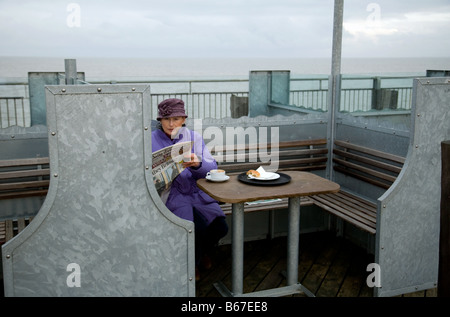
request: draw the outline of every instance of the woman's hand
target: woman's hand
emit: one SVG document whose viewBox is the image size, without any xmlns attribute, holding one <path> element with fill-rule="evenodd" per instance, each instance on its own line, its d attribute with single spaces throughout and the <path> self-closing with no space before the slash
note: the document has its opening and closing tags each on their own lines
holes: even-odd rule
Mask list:
<svg viewBox="0 0 450 317">
<path fill-rule="evenodd" d="M 183 161 L 183 167 L 188 168 L 186 167 L 191 167 L 196 168 L 200 166 L 200 162 L 196 154 L 195 153 L 185 154 Z"/>
</svg>

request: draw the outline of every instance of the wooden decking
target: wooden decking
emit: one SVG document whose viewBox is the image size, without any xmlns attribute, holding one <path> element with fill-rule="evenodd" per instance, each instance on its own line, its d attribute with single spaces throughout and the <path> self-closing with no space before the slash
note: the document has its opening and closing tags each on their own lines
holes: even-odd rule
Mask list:
<svg viewBox="0 0 450 317">
<path fill-rule="evenodd" d="M 371 273 L 366 271 L 367 265 L 374 262 L 374 256 L 369 254 L 364 250 L 345 239 L 336 237 L 330 232 L 304 234 L 300 235 L 300 251 L 298 273 L 300 282 L 308 289 L 318 297 L 373 297 L 373 289 L 369 288 L 366 283 L 367 276 Z M 281 237 L 270 240 L 253 241 L 245 243 L 244 252 L 244 293 L 262 290 L 285 285 L 285 279 L 281 273 L 286 267 L 286 237 Z M 221 281 L 231 290 L 231 245 L 224 245 L 218 247 L 211 256 L 214 265 L 210 270 L 201 272 L 200 279 L 196 285 L 196 296 L 201 297 L 216 297 L 220 295 L 213 286 L 214 282 Z M 436 290 L 428 290 L 402 295 L 405 296 L 436 297 Z M 293 296 L 305 296 L 303 293 Z"/>
</svg>

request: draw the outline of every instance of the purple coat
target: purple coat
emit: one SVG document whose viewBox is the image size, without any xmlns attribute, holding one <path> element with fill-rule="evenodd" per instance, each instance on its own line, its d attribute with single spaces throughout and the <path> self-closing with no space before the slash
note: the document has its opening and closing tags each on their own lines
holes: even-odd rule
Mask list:
<svg viewBox="0 0 450 317">
<path fill-rule="evenodd" d="M 176 177 L 172 184 L 166 204 L 167 208 L 179 217 L 190 221 L 194 221 L 193 212 L 194 206 L 205 219 L 208 226 L 216 217 L 225 217 L 217 201 L 198 188 L 196 182 L 199 178 L 204 178 L 209 170 L 217 168 L 217 164 L 211 155 L 203 140 L 202 136 L 196 132 L 183 127 L 180 131 L 179 138 L 173 140 L 164 133 L 160 128 L 152 132 L 152 152 L 153 152 L 173 144 L 186 141 L 194 141 L 193 150 L 201 162 L 200 168 L 188 168 Z"/>
</svg>

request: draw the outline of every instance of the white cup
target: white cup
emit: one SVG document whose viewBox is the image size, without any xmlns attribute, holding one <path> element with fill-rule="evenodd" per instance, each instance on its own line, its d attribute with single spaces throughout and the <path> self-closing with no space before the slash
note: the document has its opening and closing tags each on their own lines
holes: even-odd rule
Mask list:
<svg viewBox="0 0 450 317">
<path fill-rule="evenodd" d="M 208 177 L 209 176 L 211 180 L 224 180 L 226 178 L 226 174 L 224 170 L 220 169 L 214 169 L 209 172 L 208 172 L 206 176 Z"/>
</svg>

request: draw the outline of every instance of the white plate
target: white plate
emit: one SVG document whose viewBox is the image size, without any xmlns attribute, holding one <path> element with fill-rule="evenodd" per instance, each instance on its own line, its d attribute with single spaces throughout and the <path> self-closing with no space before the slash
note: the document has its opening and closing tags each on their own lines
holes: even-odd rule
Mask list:
<svg viewBox="0 0 450 317">
<path fill-rule="evenodd" d="M 254 177 L 249 175 L 248 177 L 249 179 L 260 180 L 275 180 L 279 178 L 280 176 L 279 174 L 271 172 L 266 172 L 265 175 L 266 173 L 265 177 Z"/>
<path fill-rule="evenodd" d="M 218 180 L 214 179 L 211 179 L 210 175 L 209 175 L 205 177 L 207 178 L 206 179 L 213 182 L 222 182 L 227 181 L 230 177 L 226 175 L 225 174 L 225 178 L 223 179 Z"/>
</svg>

